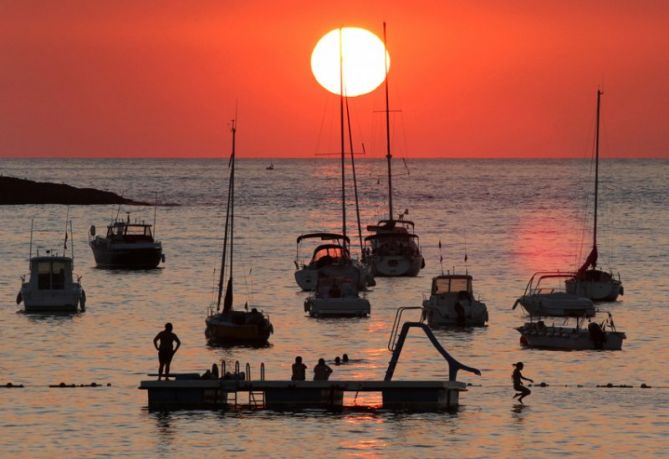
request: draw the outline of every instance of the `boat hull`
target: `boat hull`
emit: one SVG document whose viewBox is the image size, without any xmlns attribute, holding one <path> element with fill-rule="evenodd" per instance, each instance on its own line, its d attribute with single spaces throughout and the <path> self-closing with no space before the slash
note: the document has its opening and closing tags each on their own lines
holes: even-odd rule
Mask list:
<svg viewBox="0 0 669 459">
<path fill-rule="evenodd" d="M 75 313 L 85 309 L 85 297 L 82 289 L 79 284 L 72 284 L 71 288 L 56 290 L 33 290 L 27 283 L 22 286 L 20 294 L 22 300 L 24 304 L 24 311 L 27 313 Z"/>
<path fill-rule="evenodd" d="M 571 294 L 576 295 L 590 299 L 594 301 L 610 302 L 618 300 L 618 296 L 622 294 L 622 286 L 621 282 L 613 278 L 599 281 L 574 278 L 565 281 L 566 291 Z"/>
<path fill-rule="evenodd" d="M 206 324 L 205 335 L 208 341 L 213 344 L 233 344 L 237 343 L 242 344 L 246 343 L 251 344 L 266 344 L 272 332 L 272 326 L 266 319 L 258 320 L 258 323 L 238 323 L 247 320 L 240 314 L 241 319 L 235 320 L 232 316 L 221 314 L 211 314 L 205 321 Z M 251 314 L 242 312 L 242 314 L 248 316 Z"/>
<path fill-rule="evenodd" d="M 516 301 L 532 316 L 546 316 L 569 317 L 580 316 L 591 317 L 595 315 L 595 310 L 594 305 L 590 299 L 585 298 L 574 295 L 561 292 L 556 292 L 552 293 L 526 295 L 521 297 Z"/>
<path fill-rule="evenodd" d="M 368 316 L 372 310 L 368 299 L 354 297 L 334 298 L 318 298 L 310 297 L 305 300 L 304 307 L 305 311 L 312 317 L 361 317 Z"/>
<path fill-rule="evenodd" d="M 450 326 L 485 326 L 489 319 L 487 307 L 484 303 L 477 301 L 460 301 L 462 308 L 459 313 L 455 300 L 431 298 L 423 302 L 423 310 L 429 326 L 431 327 Z"/>
<path fill-rule="evenodd" d="M 160 243 L 152 243 L 130 244 L 126 243 L 110 244 L 105 239 L 97 239 L 90 242 L 90 246 L 93 252 L 96 264 L 99 268 L 114 269 L 153 269 L 157 267 L 163 258 L 162 251 L 162 247 Z"/>
<path fill-rule="evenodd" d="M 424 266 L 424 261 L 421 255 L 411 257 L 402 255 L 384 255 L 386 256 L 372 255 L 372 271 L 374 276 L 387 277 L 415 277 Z"/>
<path fill-rule="evenodd" d="M 604 331 L 605 339 L 599 343 L 591 337 L 590 332 L 586 329 L 580 329 L 565 327 L 538 327 L 536 323 L 528 323 L 516 329 L 521 335 L 521 343 L 524 347 L 563 350 L 621 350 L 623 341 L 626 337 L 625 332 Z"/>
</svg>

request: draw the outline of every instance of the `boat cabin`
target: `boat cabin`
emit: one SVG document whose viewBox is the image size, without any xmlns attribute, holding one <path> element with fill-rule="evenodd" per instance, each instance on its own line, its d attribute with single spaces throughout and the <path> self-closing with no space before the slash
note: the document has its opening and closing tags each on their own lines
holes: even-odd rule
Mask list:
<svg viewBox="0 0 669 459">
<path fill-rule="evenodd" d="M 150 224 L 140 223 L 131 223 L 118 221 L 108 226 L 107 235 L 107 239 L 130 241 L 153 241 L 153 238 Z"/>
<path fill-rule="evenodd" d="M 54 256 L 38 256 L 32 258 L 30 262 L 30 285 L 37 286 L 37 290 L 63 290 L 67 287 L 70 287 L 73 281 L 72 276 L 72 259 L 68 257 Z"/>
<path fill-rule="evenodd" d="M 468 275 L 442 275 L 434 278 L 433 277 L 431 293 L 433 295 L 441 295 L 449 293 L 456 293 L 465 292 L 472 296 L 473 291 L 472 284 L 472 276 Z"/>
<path fill-rule="evenodd" d="M 310 265 L 320 268 L 321 267 L 342 259 L 346 260 L 350 258 L 348 251 L 342 246 L 335 244 L 325 244 L 317 247 L 314 251 Z"/>
<path fill-rule="evenodd" d="M 381 220 L 375 225 L 368 225 L 367 228 L 368 231 L 378 233 L 390 232 L 399 233 L 405 233 L 414 234 L 414 229 L 415 225 L 412 221 L 400 219 L 401 220 Z"/>
</svg>

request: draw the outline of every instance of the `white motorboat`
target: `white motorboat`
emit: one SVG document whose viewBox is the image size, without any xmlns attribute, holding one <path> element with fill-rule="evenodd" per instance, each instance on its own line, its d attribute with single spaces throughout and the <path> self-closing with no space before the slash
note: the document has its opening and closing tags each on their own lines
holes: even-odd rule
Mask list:
<svg viewBox="0 0 669 459">
<path fill-rule="evenodd" d="M 484 326 L 488 320 L 488 312 L 486 304 L 475 299 L 472 284 L 473 280 L 470 274 L 443 274 L 433 278 L 430 298 L 423 301 L 423 312 L 430 327 L 459 325 L 457 326 Z"/>
<path fill-rule="evenodd" d="M 373 275 L 386 277 L 415 276 L 425 267 L 425 261 L 421 252 L 418 236 L 415 232 L 414 222 L 402 219 L 409 211 L 405 210 L 396 220 L 393 209 L 392 162 L 390 127 L 390 115 L 388 77 L 388 66 L 386 61 L 386 77 L 384 83 L 385 92 L 386 142 L 387 175 L 388 185 L 388 203 L 389 211 L 387 220 L 381 220 L 375 225 L 368 225 L 367 230 L 373 233 L 365 238 L 368 244 L 365 260 L 371 264 Z M 385 22 L 384 24 L 384 44 L 385 42 Z"/>
<path fill-rule="evenodd" d="M 626 334 L 616 330 L 611 314 L 609 313 L 607 319 L 600 323 L 592 321 L 583 317 L 577 317 L 564 320 L 576 320 L 575 326 L 546 325 L 544 321 L 528 322 L 516 329 L 521 335 L 520 342 L 524 347 L 563 350 L 621 350 L 623 342 L 626 338 Z M 586 319 L 589 323 L 584 327 Z"/>
<path fill-rule="evenodd" d="M 563 280 L 573 277 L 573 273 L 564 272 L 537 272 L 530 279 L 522 296 L 516 300 L 513 306 L 514 310 L 519 303 L 531 316 L 580 316 L 591 317 L 595 315 L 595 309 L 594 304 L 590 299 L 571 294 L 564 291 L 564 284 L 559 284 L 554 287 L 547 287 L 546 284 L 552 280 Z"/>
<path fill-rule="evenodd" d="M 597 243 L 598 215 L 599 147 L 600 115 L 601 96 L 602 92 L 598 88 L 597 93 L 596 128 L 595 159 L 594 203 L 593 242 L 592 248 L 584 263 L 572 277 L 566 280 L 566 289 L 568 293 L 588 298 L 594 301 L 616 301 L 619 295 L 623 295 L 624 291 L 619 273 L 616 279 L 612 272 L 608 272 L 597 269 L 598 251 Z"/>
<path fill-rule="evenodd" d="M 316 287 L 318 276 L 318 271 L 322 268 L 329 265 L 350 262 L 350 256 L 347 247 L 350 242 L 349 238 L 335 233 L 318 232 L 314 233 L 303 234 L 297 238 L 297 244 L 295 264 L 296 268 L 295 277 L 297 283 L 304 291 L 313 291 Z M 301 245 L 306 241 L 317 240 L 324 242 L 316 246 L 308 263 L 300 257 L 300 252 Z"/>
<path fill-rule="evenodd" d="M 319 271 L 317 285 L 314 293 L 307 298 L 304 303 L 304 309 L 311 317 L 327 317 L 368 316 L 371 311 L 370 302 L 365 298 L 360 298 L 358 286 L 360 282 L 361 271 L 352 264 L 340 264 L 338 265 L 330 265 Z"/>
<path fill-rule="evenodd" d="M 235 167 L 236 156 L 235 152 L 236 138 L 236 123 L 233 119 L 232 126 L 232 152 L 229 164 L 230 169 L 223 250 L 222 252 L 217 301 L 215 307 L 211 306 L 209 313 L 205 321 L 205 335 L 209 343 L 213 345 L 224 344 L 266 344 L 273 331 L 273 326 L 265 313 L 257 308 L 251 308 L 250 312 L 247 305 L 244 310 L 233 310 L 233 262 Z M 224 297 L 223 288 L 226 272 L 226 263 L 228 278 Z M 220 304 L 223 298 L 223 305 Z"/>
<path fill-rule="evenodd" d="M 31 230 L 30 259 L 30 271 L 27 282 L 23 275 L 20 291 L 17 296 L 17 304 L 23 302 L 25 312 L 30 313 L 36 312 L 49 313 L 56 313 L 60 312 L 73 313 L 85 310 L 86 297 L 85 292 L 81 285 L 79 276 L 75 282 L 74 267 L 74 257 L 61 256 L 51 250 L 47 250 L 45 255 L 41 255 L 38 248 L 36 256 L 32 257 L 32 227 Z M 64 245 L 64 252 L 67 247 L 67 236 Z"/>
</svg>

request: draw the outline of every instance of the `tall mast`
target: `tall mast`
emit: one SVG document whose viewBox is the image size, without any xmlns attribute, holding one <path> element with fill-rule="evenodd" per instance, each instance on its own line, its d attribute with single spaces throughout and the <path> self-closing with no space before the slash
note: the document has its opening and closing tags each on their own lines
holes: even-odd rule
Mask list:
<svg viewBox="0 0 669 459">
<path fill-rule="evenodd" d="M 353 142 L 350 115 L 350 111 L 348 101 L 348 97 L 346 100 L 346 114 L 348 130 L 349 144 L 354 190 L 357 225 L 361 255 L 363 250 L 363 243 L 360 212 L 357 182 L 355 163 Z M 364 153 L 364 144 L 362 144 L 363 150 Z"/>
<path fill-rule="evenodd" d="M 598 87 L 597 92 L 596 126 L 595 153 L 595 174 L 594 197 L 594 217 L 593 240 L 593 249 L 596 249 L 597 245 L 597 224 L 598 202 L 598 176 L 599 154 L 600 130 L 600 109 L 602 92 Z"/>
<path fill-rule="evenodd" d="M 232 168 L 231 171 L 229 181 L 225 223 L 224 232 L 224 242 L 221 261 L 221 267 L 219 277 L 217 303 L 217 311 L 220 311 L 221 302 L 223 291 L 223 287 L 225 276 L 225 264 L 227 252 L 228 241 L 228 237 L 230 226 L 231 209 L 233 194 L 233 182 L 234 178 Z M 232 121 L 232 132 L 233 136 L 232 147 L 232 153 L 230 157 L 229 165 L 232 166 L 234 161 L 235 149 L 235 143 L 236 127 L 235 120 Z"/>
<path fill-rule="evenodd" d="M 343 28 L 340 26 L 339 33 L 339 56 L 340 60 L 339 64 L 340 76 L 340 139 L 341 161 L 341 190 L 342 212 L 342 233 L 344 237 L 344 245 L 346 248 L 346 204 L 345 181 L 345 140 L 344 117 L 344 92 L 343 69 Z"/>
<path fill-rule="evenodd" d="M 389 219 L 393 220 L 394 216 L 393 209 L 392 180 L 392 168 L 391 161 L 392 157 L 391 153 L 390 134 L 390 119 L 388 77 L 387 47 L 386 32 L 386 22 L 383 23 L 384 53 L 385 90 L 386 120 L 386 137 L 387 155 L 388 185 Z"/>
</svg>

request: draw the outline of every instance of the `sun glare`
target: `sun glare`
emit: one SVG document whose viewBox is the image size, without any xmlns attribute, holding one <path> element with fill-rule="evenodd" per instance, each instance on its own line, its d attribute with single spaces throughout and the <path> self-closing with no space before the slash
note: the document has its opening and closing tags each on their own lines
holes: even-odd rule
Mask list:
<svg viewBox="0 0 669 459">
<path fill-rule="evenodd" d="M 365 29 L 354 27 L 345 27 L 331 30 L 321 38 L 314 48 L 311 58 L 311 67 L 314 75 L 319 84 L 332 93 L 340 95 L 340 61 L 343 69 L 343 91 L 345 96 L 353 97 L 369 93 L 375 89 L 384 81 L 386 74 L 385 65 L 390 66 L 390 58 L 383 42 L 373 33 Z"/>
</svg>

